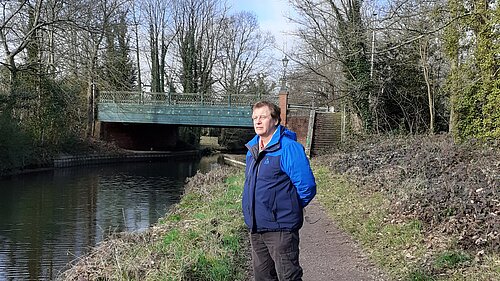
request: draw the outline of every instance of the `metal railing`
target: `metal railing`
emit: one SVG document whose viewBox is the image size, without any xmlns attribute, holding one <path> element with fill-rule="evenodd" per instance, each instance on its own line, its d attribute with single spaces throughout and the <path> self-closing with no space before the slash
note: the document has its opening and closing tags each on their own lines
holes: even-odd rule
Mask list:
<svg viewBox="0 0 500 281">
<path fill-rule="evenodd" d="M 99 103 L 131 104 L 162 105 L 193 106 L 238 107 L 248 107 L 260 100 L 261 96 L 252 94 L 222 95 L 213 94 L 209 95 L 201 93 L 164 93 L 142 92 L 110 91 L 104 91 L 99 93 Z"/>
</svg>

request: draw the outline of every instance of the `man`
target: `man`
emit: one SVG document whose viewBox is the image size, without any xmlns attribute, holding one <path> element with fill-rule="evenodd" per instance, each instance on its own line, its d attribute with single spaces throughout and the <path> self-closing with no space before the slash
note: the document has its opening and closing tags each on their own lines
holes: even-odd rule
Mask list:
<svg viewBox="0 0 500 281">
<path fill-rule="evenodd" d="M 274 104 L 266 101 L 260 101 L 253 105 L 252 119 L 256 136 L 246 144 L 248 151 L 246 158 L 246 175 L 242 201 L 243 212 L 245 221 L 250 231 L 250 236 L 254 274 L 256 281 L 266 280 L 293 281 L 302 280 L 302 269 L 299 263 L 299 231 L 303 223 L 303 209 L 312 199 L 316 193 L 316 186 L 314 177 L 302 145 L 297 142 L 295 133 L 280 125 L 280 108 Z"/>
</svg>

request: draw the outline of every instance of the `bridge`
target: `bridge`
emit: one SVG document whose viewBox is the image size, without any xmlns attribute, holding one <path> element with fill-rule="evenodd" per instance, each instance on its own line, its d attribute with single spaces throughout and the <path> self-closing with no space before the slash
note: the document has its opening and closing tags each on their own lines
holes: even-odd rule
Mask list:
<svg viewBox="0 0 500 281">
<path fill-rule="evenodd" d="M 98 120 L 102 122 L 134 123 L 163 124 L 186 126 L 227 127 L 253 128 L 253 124 L 251 118 L 252 111 L 251 106 L 263 97 L 259 95 L 245 95 L 241 94 L 235 95 L 211 95 L 184 93 L 180 93 L 120 92 L 115 91 L 111 92 L 103 92 L 99 93 L 98 104 Z M 271 97 L 271 101 L 278 98 Z"/>
<path fill-rule="evenodd" d="M 251 106 L 263 98 L 274 102 L 280 106 L 282 123 L 297 133 L 298 140 L 305 146 L 307 154 L 329 149 L 341 141 L 340 124 L 341 119 L 339 113 L 322 113 L 316 112 L 319 108 L 308 108 L 307 114 L 287 116 L 294 107 L 288 104 L 288 94 L 286 90 L 282 90 L 277 96 L 245 95 L 209 95 L 182 93 L 118 92 L 100 92 L 98 99 L 98 107 L 99 137 L 107 141 L 112 142 L 123 148 L 138 150 L 170 150 L 176 147 L 179 137 L 179 126 L 252 128 L 253 124 L 251 117 L 252 111 Z"/>
</svg>

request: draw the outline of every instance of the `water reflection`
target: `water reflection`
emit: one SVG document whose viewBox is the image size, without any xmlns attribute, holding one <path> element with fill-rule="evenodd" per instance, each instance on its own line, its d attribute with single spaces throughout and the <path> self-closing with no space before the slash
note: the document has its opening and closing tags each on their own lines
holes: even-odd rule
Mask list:
<svg viewBox="0 0 500 281">
<path fill-rule="evenodd" d="M 198 168 L 198 163 L 177 160 L 168 162 L 144 163 L 128 163 L 90 168 L 70 168 L 30 175 L 25 175 L 0 181 L 0 280 L 52 280 L 66 264 L 85 253 L 90 247 L 103 240 L 106 235 L 115 231 L 140 231 L 146 229 L 167 211 L 168 207 L 179 200 L 186 177 L 194 175 Z"/>
</svg>

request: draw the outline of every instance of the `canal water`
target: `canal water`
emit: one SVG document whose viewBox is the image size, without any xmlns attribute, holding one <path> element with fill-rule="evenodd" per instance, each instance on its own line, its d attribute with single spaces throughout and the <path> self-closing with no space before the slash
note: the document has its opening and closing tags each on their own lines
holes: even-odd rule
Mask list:
<svg viewBox="0 0 500 281">
<path fill-rule="evenodd" d="M 143 231 L 153 224 L 168 211 L 169 207 L 179 201 L 186 178 L 194 175 L 198 170 L 207 171 L 213 163 L 212 159 L 203 158 L 202 160 L 166 160 L 161 162 L 108 164 L 102 166 L 65 168 L 41 173 L 20 175 L 7 179 L 0 179 L 0 280 L 53 280 L 67 264 L 86 253 L 92 247 L 114 232 L 129 231 Z"/>
</svg>

